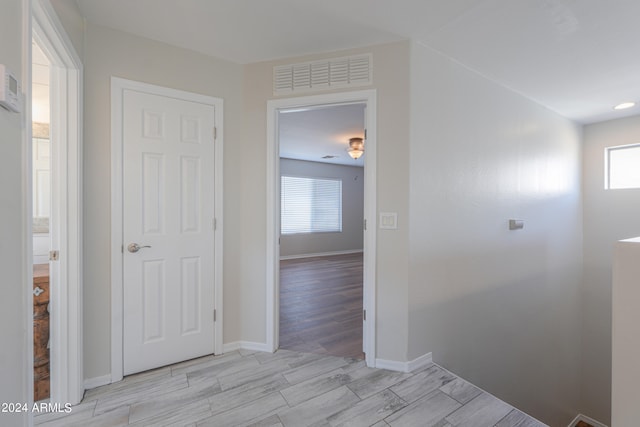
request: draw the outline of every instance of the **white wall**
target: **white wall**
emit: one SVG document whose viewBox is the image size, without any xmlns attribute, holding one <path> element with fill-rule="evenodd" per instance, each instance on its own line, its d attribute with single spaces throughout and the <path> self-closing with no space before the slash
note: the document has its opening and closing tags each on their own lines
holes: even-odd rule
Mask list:
<svg viewBox="0 0 640 427">
<path fill-rule="evenodd" d="M 241 66 L 193 52 L 95 25 L 88 24 L 85 38 L 84 171 L 84 342 L 85 378 L 101 377 L 110 373 L 110 319 L 111 315 L 110 298 L 110 222 L 111 167 L 110 160 L 110 77 L 114 76 L 222 98 L 224 99 L 224 152 L 225 218 L 224 313 L 224 342 L 241 340 L 238 322 L 241 301 L 237 292 L 240 272 L 235 261 L 244 257 L 238 244 L 243 228 L 236 212 L 242 211 L 240 184 L 243 180 L 243 162 L 240 124 L 243 70 Z"/>
<path fill-rule="evenodd" d="M 265 342 L 265 253 L 266 101 L 274 98 L 272 90 L 272 66 L 284 63 L 369 52 L 374 56 L 374 84 L 378 97 L 378 211 L 398 212 L 398 230 L 378 230 L 377 275 L 378 319 L 378 358 L 405 362 L 428 352 L 451 369 L 549 423 L 565 423 L 577 413 L 581 346 L 580 292 L 582 239 L 581 203 L 579 189 L 580 128 L 537 105 L 420 46 L 405 42 L 242 66 L 90 24 L 85 32 L 85 309 L 85 377 L 91 378 L 109 374 L 110 305 L 109 248 L 110 201 L 109 126 L 109 79 L 111 75 L 225 98 L 225 342 L 240 341 Z M 525 219 L 525 230 L 510 233 L 506 228 L 508 218 Z"/>
<path fill-rule="evenodd" d="M 236 260 L 236 266 L 242 277 L 238 284 L 242 300 L 237 319 L 241 323 L 243 340 L 265 343 L 266 337 L 265 323 L 266 215 L 266 102 L 273 98 L 272 75 L 274 65 L 361 53 L 373 53 L 373 85 L 357 89 L 375 88 L 377 92 L 377 197 L 378 211 L 398 212 L 398 230 L 378 230 L 377 271 L 377 358 L 406 362 L 407 349 L 408 196 L 409 182 L 408 164 L 409 122 L 409 42 L 400 42 L 358 49 L 246 65 L 244 89 L 245 104 L 243 156 L 235 167 L 242 168 L 241 194 L 242 198 L 241 209 L 234 213 L 243 226 L 239 237 L 243 255 Z"/>
<path fill-rule="evenodd" d="M 0 107 L 0 180 L 3 184 L 0 189 L 0 271 L 2 271 L 0 309 L 0 402 L 28 402 L 32 397 L 28 395 L 28 387 L 27 320 L 27 270 L 26 247 L 27 243 L 25 227 L 28 216 L 26 209 L 26 195 L 29 194 L 25 186 L 27 173 L 25 154 L 24 115 L 10 112 Z M 28 4 L 28 0 L 3 0 L 0 15 L 0 62 L 10 68 L 20 80 L 23 85 L 27 82 L 23 68 L 25 59 L 23 51 L 23 3 Z M 0 425 L 8 427 L 26 425 L 27 413 L 9 414 L 0 412 Z"/>
<path fill-rule="evenodd" d="M 580 127 L 521 96 L 493 82 L 428 48 L 413 43 L 411 53 L 411 144 L 409 332 L 409 359 L 432 351 L 434 360 L 470 381 L 523 410 L 554 426 L 567 425 L 578 412 L 580 395 L 582 224 L 580 185 Z M 508 231 L 509 218 L 524 220 L 524 230 Z"/>
<path fill-rule="evenodd" d="M 637 425 L 640 417 L 640 408 L 638 404 L 638 384 L 640 380 L 640 371 L 637 364 L 640 359 L 640 313 L 637 308 L 640 300 L 640 288 L 637 281 L 640 276 L 640 237 L 617 242 L 614 249 L 612 284 L 612 392 L 611 423 L 612 427 Z"/>
<path fill-rule="evenodd" d="M 583 376 L 582 385 L 584 413 L 604 423 L 609 423 L 611 411 L 611 285 L 613 248 L 616 241 L 640 235 L 640 189 L 604 190 L 604 151 L 606 147 L 636 143 L 640 143 L 640 115 L 586 126 L 584 134 L 584 147 L 583 152 L 584 236 Z"/>
<path fill-rule="evenodd" d="M 280 169 L 281 175 L 322 178 L 340 179 L 342 183 L 342 232 L 336 233 L 324 233 L 281 235 L 280 256 L 290 256 L 353 250 L 363 250 L 364 192 L 364 168 L 360 167 L 340 165 L 280 158 Z"/>
</svg>

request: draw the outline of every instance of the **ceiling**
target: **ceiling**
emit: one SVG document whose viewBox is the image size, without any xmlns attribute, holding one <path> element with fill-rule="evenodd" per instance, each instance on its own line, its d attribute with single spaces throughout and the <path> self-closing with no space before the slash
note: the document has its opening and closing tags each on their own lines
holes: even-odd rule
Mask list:
<svg viewBox="0 0 640 427">
<path fill-rule="evenodd" d="M 412 38 L 450 57 L 490 79 L 519 93 L 566 117 L 581 123 L 590 123 L 640 113 L 640 106 L 624 111 L 612 111 L 613 106 L 624 101 L 640 101 L 640 26 L 636 23 L 640 12 L 640 1 L 633 0 L 312 0 L 76 0 L 88 21 L 239 63 L 246 63 L 363 46 Z"/>
<path fill-rule="evenodd" d="M 358 137 L 364 137 L 365 104 L 352 104 L 348 105 L 341 105 L 291 110 L 279 113 L 278 118 L 280 157 L 294 159 L 363 167 L 366 156 L 366 141 L 365 144 L 365 154 L 357 160 L 352 159 L 347 152 L 349 148 L 349 138 Z M 326 156 L 335 156 L 332 158 L 322 158 Z"/>
</svg>

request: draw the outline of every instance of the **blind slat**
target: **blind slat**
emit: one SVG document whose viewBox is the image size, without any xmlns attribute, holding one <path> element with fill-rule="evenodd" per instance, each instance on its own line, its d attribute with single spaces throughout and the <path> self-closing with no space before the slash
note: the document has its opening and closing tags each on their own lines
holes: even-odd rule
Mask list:
<svg viewBox="0 0 640 427">
<path fill-rule="evenodd" d="M 338 180 L 285 176 L 281 176 L 281 234 L 337 232 L 342 232 L 342 181 Z"/>
</svg>

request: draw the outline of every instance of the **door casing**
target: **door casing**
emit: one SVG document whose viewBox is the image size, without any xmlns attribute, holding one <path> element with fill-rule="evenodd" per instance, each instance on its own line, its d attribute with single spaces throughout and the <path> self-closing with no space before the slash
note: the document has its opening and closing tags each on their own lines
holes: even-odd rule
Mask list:
<svg viewBox="0 0 640 427">
<path fill-rule="evenodd" d="M 124 247 L 123 229 L 123 91 L 130 90 L 215 106 L 215 120 L 217 131 L 215 142 L 215 172 L 214 195 L 216 225 L 215 240 L 215 262 L 214 294 L 216 314 L 214 352 L 220 355 L 223 351 L 223 242 L 223 116 L 223 103 L 222 99 L 115 77 L 112 77 L 111 82 L 111 194 L 112 198 L 111 203 L 111 382 L 120 381 L 123 377 L 123 254 Z"/>
<path fill-rule="evenodd" d="M 51 214 L 52 249 L 60 251 L 59 261 L 52 264 L 50 281 L 51 285 L 50 350 L 51 403 L 80 403 L 84 393 L 83 351 L 82 232 L 82 85 L 83 67 L 80 59 L 50 3 L 43 0 L 33 0 L 30 21 L 31 35 L 51 61 L 51 125 L 52 163 L 52 194 L 53 204 Z M 29 273 L 27 277 L 31 277 L 33 254 L 29 245 L 27 266 Z M 30 194 L 27 198 L 29 216 L 32 211 L 32 199 Z M 29 323 L 32 332 L 33 320 L 31 316 Z M 34 353 L 30 342 L 30 355 Z M 33 370 L 32 362 L 27 369 Z M 33 289 L 30 282 L 27 289 Z M 31 387 L 30 398 L 34 395 Z"/>
<path fill-rule="evenodd" d="M 267 206 L 266 217 L 267 223 L 266 308 L 266 346 L 269 351 L 275 351 L 279 346 L 279 262 L 280 255 L 279 246 L 280 225 L 279 216 L 280 197 L 279 188 L 279 164 L 278 111 L 282 109 L 303 108 L 350 103 L 361 103 L 366 105 L 365 121 L 367 134 L 366 143 L 366 156 L 364 178 L 364 218 L 367 224 L 364 234 L 363 307 L 366 312 L 366 320 L 363 326 L 363 340 L 365 349 L 367 366 L 375 367 L 376 353 L 376 230 L 377 223 L 376 180 L 376 89 L 317 95 L 267 101 Z"/>
</svg>

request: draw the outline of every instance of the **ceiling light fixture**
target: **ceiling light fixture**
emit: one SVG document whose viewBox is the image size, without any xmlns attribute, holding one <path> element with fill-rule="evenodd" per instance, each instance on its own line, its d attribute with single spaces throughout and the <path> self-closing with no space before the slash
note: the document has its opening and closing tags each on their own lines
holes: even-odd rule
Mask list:
<svg viewBox="0 0 640 427">
<path fill-rule="evenodd" d="M 348 153 L 352 158 L 357 160 L 359 158 L 364 154 L 364 142 L 363 138 L 356 137 L 349 139 L 349 145 L 350 149 L 349 149 Z"/>
<path fill-rule="evenodd" d="M 615 110 L 622 110 L 634 107 L 637 104 L 634 102 L 626 102 L 619 104 L 612 108 Z"/>
</svg>

